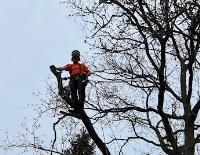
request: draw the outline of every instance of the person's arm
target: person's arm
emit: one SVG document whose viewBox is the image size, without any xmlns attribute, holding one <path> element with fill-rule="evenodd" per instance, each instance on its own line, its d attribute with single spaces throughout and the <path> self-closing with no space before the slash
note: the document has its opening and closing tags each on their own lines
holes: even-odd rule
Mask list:
<svg viewBox="0 0 200 155">
<path fill-rule="evenodd" d="M 84 71 L 88 77 L 89 76 L 92 74 L 90 70 L 88 69 L 87 65 L 84 64 Z"/>
<path fill-rule="evenodd" d="M 88 76 L 90 76 L 92 73 L 89 69 L 87 75 Z"/>
<path fill-rule="evenodd" d="M 60 71 L 65 70 L 66 70 L 66 66 L 62 67 L 56 67 L 56 70 Z"/>
</svg>

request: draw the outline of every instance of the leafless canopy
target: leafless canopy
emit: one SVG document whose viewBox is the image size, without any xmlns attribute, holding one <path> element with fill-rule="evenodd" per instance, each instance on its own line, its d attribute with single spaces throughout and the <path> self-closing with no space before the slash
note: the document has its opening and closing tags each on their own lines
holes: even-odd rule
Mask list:
<svg viewBox="0 0 200 155">
<path fill-rule="evenodd" d="M 93 81 L 94 90 L 96 91 L 89 101 L 91 109 L 97 112 L 96 119 L 105 118 L 112 122 L 123 123 L 128 124 L 127 133 L 119 137 L 113 138 L 110 142 L 117 140 L 124 141 L 123 146 L 130 141 L 134 142 L 141 139 L 145 143 L 159 148 L 167 154 L 194 154 L 199 142 L 199 121 L 197 118 L 200 106 L 199 91 L 199 69 L 200 19 L 200 1 L 196 0 L 178 0 L 174 1 L 168 0 L 98 0 L 89 1 L 79 0 L 71 0 L 63 2 L 68 8 L 73 8 L 71 15 L 83 20 L 87 34 L 86 42 L 96 49 L 95 57 L 93 64 L 96 75 L 99 77 L 97 81 Z"/>
</svg>

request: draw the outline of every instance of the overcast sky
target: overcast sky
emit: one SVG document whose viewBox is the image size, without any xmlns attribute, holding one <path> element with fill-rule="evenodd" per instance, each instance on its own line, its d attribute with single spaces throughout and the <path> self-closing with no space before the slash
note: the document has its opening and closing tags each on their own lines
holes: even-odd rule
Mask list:
<svg viewBox="0 0 200 155">
<path fill-rule="evenodd" d="M 35 101 L 33 94 L 35 91 L 44 89 L 45 81 L 50 76 L 49 65 L 54 64 L 60 66 L 70 62 L 70 54 L 73 49 L 79 49 L 82 53 L 87 52 L 88 47 L 84 43 L 84 36 L 79 23 L 72 20 L 67 19 L 67 9 L 56 0 L 0 0 L 0 68 L 1 75 L 0 80 L 0 130 L 17 131 L 20 127 L 21 122 L 25 114 L 23 108 L 28 104 L 33 104 Z M 11 153 L 5 155 L 15 155 L 15 152 Z M 2 155 L 1 150 L 0 153 Z"/>
</svg>

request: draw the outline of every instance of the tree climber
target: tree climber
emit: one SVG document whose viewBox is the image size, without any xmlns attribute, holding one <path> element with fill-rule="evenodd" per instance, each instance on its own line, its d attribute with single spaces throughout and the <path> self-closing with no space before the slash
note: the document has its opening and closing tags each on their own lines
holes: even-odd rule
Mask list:
<svg viewBox="0 0 200 155">
<path fill-rule="evenodd" d="M 79 63 L 80 59 L 80 52 L 77 50 L 73 50 L 72 52 L 72 56 L 71 60 L 73 61 L 73 64 L 68 64 L 63 67 L 57 67 L 55 68 L 59 71 L 65 70 L 69 72 L 70 76 L 70 80 L 69 84 L 71 93 L 71 98 L 77 103 L 79 103 L 79 107 L 82 108 L 84 107 L 85 97 L 85 89 L 88 81 L 87 78 L 91 73 L 87 66 L 85 64 L 81 64 Z"/>
</svg>

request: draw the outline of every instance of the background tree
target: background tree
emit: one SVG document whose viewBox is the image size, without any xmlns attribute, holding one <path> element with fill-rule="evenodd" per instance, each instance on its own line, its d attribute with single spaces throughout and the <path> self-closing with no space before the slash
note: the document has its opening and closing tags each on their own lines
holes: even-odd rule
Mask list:
<svg viewBox="0 0 200 155">
<path fill-rule="evenodd" d="M 70 148 L 65 151 L 64 154 L 65 155 L 94 155 L 95 153 L 94 148 L 95 150 L 95 147 L 94 142 L 91 142 L 91 139 L 88 133 L 87 134 L 85 130 L 82 130 L 80 134 L 76 135 L 75 137 L 71 139 L 70 144 Z"/>
<path fill-rule="evenodd" d="M 158 147 L 167 154 L 195 154 L 195 148 L 198 149 L 199 137 L 199 122 L 198 117 L 200 105 L 199 94 L 199 60 L 200 26 L 200 10 L 199 1 L 195 0 L 184 1 L 180 0 L 174 1 L 168 0 L 164 1 L 158 0 L 115 0 L 93 1 L 87 2 L 83 0 L 70 0 L 65 2 L 67 6 L 74 9 L 74 16 L 79 16 L 88 25 L 84 26 L 88 33 L 87 42 L 94 47 L 98 56 L 93 63 L 98 76 L 105 80 L 104 83 L 96 82 L 97 98 L 95 104 L 90 101 L 91 108 L 99 113 L 99 118 L 103 117 L 119 123 L 126 122 L 129 126 L 129 131 L 128 136 L 112 139 L 120 141 L 124 140 L 125 142 L 141 140 L 152 146 Z"/>
</svg>

